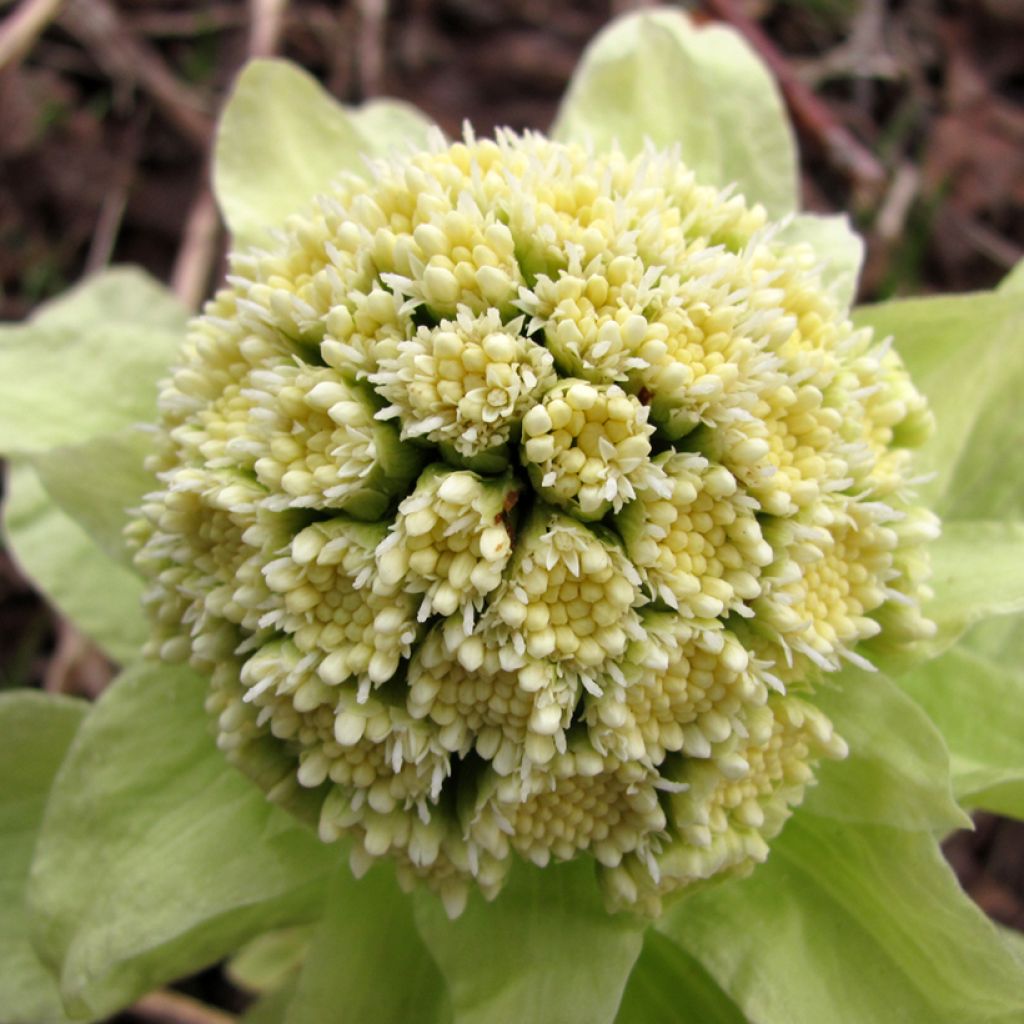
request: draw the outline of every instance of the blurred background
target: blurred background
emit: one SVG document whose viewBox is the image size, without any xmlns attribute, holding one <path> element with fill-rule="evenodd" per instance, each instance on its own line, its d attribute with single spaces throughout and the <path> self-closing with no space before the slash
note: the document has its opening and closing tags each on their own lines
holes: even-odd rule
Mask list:
<svg viewBox="0 0 1024 1024">
<path fill-rule="evenodd" d="M 452 135 L 466 118 L 483 134 L 497 125 L 546 129 L 583 46 L 612 16 L 643 5 L 629 0 L 354 0 L 336 3 L 276 0 L 22 0 L 0 6 L 0 319 L 16 319 L 87 272 L 111 262 L 137 261 L 196 303 L 212 284 L 222 247 L 205 183 L 207 154 L 216 113 L 240 65 L 251 55 L 281 54 L 312 70 L 345 103 L 385 94 L 412 100 Z M 732 21 L 780 76 L 801 137 L 804 206 L 817 211 L 850 210 L 870 245 L 861 298 L 988 287 L 1024 255 L 1024 0 L 706 0 L 689 5 L 696 18 Z"/>
<path fill-rule="evenodd" d="M 452 136 L 467 118 L 481 135 L 498 125 L 546 129 L 584 46 L 612 17 L 646 5 L 628 0 L 360 0 L 331 3 L 312 0 L 24 0 L 0 3 L 0 320 L 17 320 L 91 271 L 113 263 L 138 262 L 195 308 L 212 289 L 222 269 L 225 240 L 206 181 L 214 119 L 239 67 L 251 56 L 284 55 L 313 72 L 345 103 L 386 95 L 412 100 Z M 687 6 L 695 18 L 732 23 L 780 78 L 800 138 L 803 205 L 817 212 L 848 211 L 868 243 L 861 302 L 903 295 L 991 288 L 1024 254 L 1024 0 L 697 0 Z M 0 687 L 31 685 L 90 695 L 102 689 L 113 668 L 38 597 L 0 549 Z M 984 815 L 974 833 L 954 837 L 946 851 L 971 894 L 997 921 L 1024 928 L 1024 827 Z M 236 1011 L 241 1005 L 220 974 L 212 973 L 185 986 Z M 158 1000 L 123 1020 L 189 1020 Z"/>
</svg>

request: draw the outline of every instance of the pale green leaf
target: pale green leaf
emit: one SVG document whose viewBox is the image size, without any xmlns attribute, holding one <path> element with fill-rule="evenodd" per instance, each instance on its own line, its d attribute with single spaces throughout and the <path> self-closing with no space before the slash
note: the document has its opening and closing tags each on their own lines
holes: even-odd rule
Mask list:
<svg viewBox="0 0 1024 1024">
<path fill-rule="evenodd" d="M 997 924 L 997 930 L 1016 957 L 1021 964 L 1024 965 L 1024 933 L 1016 929 Z"/>
<path fill-rule="evenodd" d="M 865 252 L 864 241 L 852 228 L 848 217 L 844 214 L 826 216 L 807 213 L 795 216 L 780 232 L 780 239 L 789 243 L 802 242 L 810 244 L 823 264 L 822 279 L 843 308 L 849 308 L 855 299 Z"/>
<path fill-rule="evenodd" d="M 90 437 L 155 417 L 158 380 L 165 375 L 181 341 L 186 317 L 184 310 L 159 286 L 140 271 L 116 270 L 94 277 L 40 312 L 28 323 L 0 330 L 0 452 L 32 452 L 56 445 L 77 444 Z"/>
<path fill-rule="evenodd" d="M 1024 523 L 970 522 L 944 522 L 942 536 L 931 547 L 935 598 L 924 606 L 924 611 L 938 626 L 937 638 L 929 645 L 936 654 L 949 646 L 970 626 L 989 617 L 1024 611 Z"/>
<path fill-rule="evenodd" d="M 735 30 L 719 25 L 698 28 L 680 11 L 657 9 L 624 16 L 602 31 L 586 50 L 570 84 L 553 129 L 555 139 L 593 143 L 599 151 L 617 142 L 627 154 L 638 153 L 647 138 L 660 148 L 679 143 L 683 160 L 703 183 L 723 187 L 734 182 L 751 203 L 762 202 L 773 217 L 794 211 L 798 205 L 796 147 L 781 96 L 770 72 Z"/>
<path fill-rule="evenodd" d="M 344 109 L 305 71 L 284 60 L 255 60 L 241 71 L 221 117 L 214 150 L 213 179 L 217 200 L 237 246 L 266 242 L 266 229 L 281 225 L 289 215 L 303 210 L 317 193 L 325 191 L 342 170 L 363 173 L 364 138 Z"/>
<path fill-rule="evenodd" d="M 1024 376 L 1024 294 L 1011 292 L 904 300 L 860 308 L 854 316 L 857 324 L 873 326 L 879 337 L 892 336 L 917 386 L 928 396 L 938 423 L 937 431 L 921 452 L 914 469 L 935 475 L 918 489 L 924 501 L 946 518 L 987 519 L 1024 516 L 1024 420 L 1017 412 Z"/>
<path fill-rule="evenodd" d="M 1000 665 L 961 644 L 934 660 L 924 664 L 900 680 L 902 686 L 928 713 L 942 732 L 950 749 L 955 791 L 959 799 L 967 805 L 1024 818 L 1024 665 Z"/>
<path fill-rule="evenodd" d="M 953 690 L 948 698 L 949 708 L 940 708 L 922 700 L 945 734 L 952 751 L 954 772 L 964 777 L 954 780 L 967 804 L 1024 820 L 1024 717 L 1020 712 L 1024 705 L 1024 615 L 1008 615 L 981 621 L 969 630 L 951 653 L 967 655 L 971 663 L 970 671 L 960 676 L 960 687 L 966 676 L 968 696 L 960 689 Z M 934 663 L 938 672 L 946 672 L 945 658 Z M 958 712 L 971 717 L 967 722 L 959 719 Z M 945 688 L 936 686 L 938 700 Z"/>
<path fill-rule="evenodd" d="M 312 925 L 298 925 L 269 932 L 258 936 L 249 942 L 233 956 L 226 966 L 226 973 L 234 984 L 251 991 L 261 993 L 280 988 L 296 977 L 308 951 L 313 932 Z"/>
<path fill-rule="evenodd" d="M 1021 259 L 1014 267 L 1003 279 L 998 286 L 998 291 L 1017 293 L 1024 292 L 1024 259 Z"/>
<path fill-rule="evenodd" d="M 595 883 L 593 862 L 582 860 L 540 869 L 517 862 L 506 886 L 492 904 L 473 893 L 462 916 L 449 922 L 438 898 L 422 893 L 416 904 L 416 918 L 421 933 L 449 985 L 456 1024 L 491 1024 L 495 1021 L 557 1021 L 561 1024 L 600 1024 L 613 1021 L 630 972 L 641 950 L 644 923 L 627 914 L 610 915 L 606 910 Z"/>
<path fill-rule="evenodd" d="M 970 650 L 999 665 L 1017 671 L 1024 669 L 1024 615 L 1009 615 L 990 618 L 976 624 L 960 641 L 960 646 Z"/>
<path fill-rule="evenodd" d="M 73 443 L 127 425 L 152 420 L 156 413 L 156 382 L 167 370 L 182 339 L 176 332 L 121 324 L 85 327 L 79 335 L 63 341 L 46 329 L 8 345 L 0 334 L 0 449 L 6 454 L 35 451 L 57 445 Z"/>
<path fill-rule="evenodd" d="M 452 1020 L 443 978 L 416 930 L 411 900 L 397 888 L 391 864 L 376 866 L 367 876 L 357 882 L 345 864 L 336 874 L 285 1020 L 289 1024 L 323 1024 L 326 1020 L 340 1024 L 408 1024 L 440 1024 Z"/>
<path fill-rule="evenodd" d="M 950 757 L 942 735 L 926 714 L 884 675 L 849 668 L 828 685 L 822 685 L 814 701 L 826 713 L 851 750 L 846 761 L 822 763 L 817 771 L 818 784 L 807 793 L 806 810 L 842 821 L 884 825 L 904 829 L 940 830 L 971 825 L 954 800 L 950 776 Z"/>
<path fill-rule="evenodd" d="M 388 99 L 375 99 L 357 108 L 348 108 L 351 119 L 365 140 L 368 147 L 367 152 L 376 156 L 383 156 L 393 152 L 405 152 L 411 147 L 421 149 L 425 147 L 430 131 L 434 126 L 433 122 L 414 106 L 403 101 Z"/>
<path fill-rule="evenodd" d="M 753 1024 L 859 1024 L 878 1021 L 905 1024 L 1012 1024 L 1024 1018 L 1024 972 L 986 917 L 964 894 L 929 833 L 834 822 L 800 811 L 773 844 L 769 860 L 745 880 L 720 884 L 678 902 L 657 926 L 700 961 Z"/>
<path fill-rule="evenodd" d="M 143 462 L 152 447 L 150 435 L 134 428 L 126 428 L 113 434 L 95 437 L 79 444 L 64 445 L 36 453 L 30 460 L 48 494 L 66 514 L 74 518 L 109 557 L 131 567 L 131 555 L 124 542 L 123 531 L 128 518 L 128 510 L 139 507 L 143 496 L 157 486 L 155 478 L 144 469 Z"/>
<path fill-rule="evenodd" d="M 284 60 L 255 60 L 242 70 L 222 115 L 214 151 L 213 180 L 218 202 L 237 246 L 267 244 L 267 229 L 282 225 L 289 215 L 305 210 L 315 195 L 326 191 L 341 171 L 366 174 L 365 158 L 424 142 L 431 123 L 412 106 L 395 101 L 375 101 L 360 110 L 346 110 L 306 71 Z"/>
<path fill-rule="evenodd" d="M 654 929 L 649 929 L 645 935 L 642 953 L 630 975 L 615 1024 L 746 1024 L 746 1019 L 735 1004 L 723 992 L 698 961 Z"/>
<path fill-rule="evenodd" d="M 313 918 L 322 899 L 325 880 L 339 854 L 267 801 L 262 793 L 228 764 L 215 746 L 203 707 L 207 683 L 189 671 L 145 662 L 122 674 L 104 694 L 77 735 L 54 784 L 35 855 L 30 892 L 40 953 L 60 973 L 62 994 L 72 1012 L 102 1017 L 152 988 L 214 962 L 259 932 Z"/>
<path fill-rule="evenodd" d="M 0 1024 L 58 1024 L 66 1019 L 54 976 L 45 968 L 31 944 L 25 894 L 34 845 L 53 778 L 88 706 L 82 701 L 46 695 L 37 691 L 18 691 L 0 695 L 0 876 L 0 1020 Z"/>
<path fill-rule="evenodd" d="M 145 325 L 155 330 L 182 332 L 190 315 L 174 294 L 140 268 L 133 266 L 115 266 L 96 273 L 39 307 L 28 322 L 32 326 L 44 327 L 61 335 L 73 336 L 84 328 L 106 324 Z"/>
<path fill-rule="evenodd" d="M 141 607 L 143 583 L 137 575 L 109 558 L 91 537 L 48 496 L 31 464 L 14 462 L 8 466 L 3 513 L 5 543 L 25 575 L 31 579 L 62 614 L 117 662 L 126 663 L 136 657 L 150 630 Z"/>
</svg>

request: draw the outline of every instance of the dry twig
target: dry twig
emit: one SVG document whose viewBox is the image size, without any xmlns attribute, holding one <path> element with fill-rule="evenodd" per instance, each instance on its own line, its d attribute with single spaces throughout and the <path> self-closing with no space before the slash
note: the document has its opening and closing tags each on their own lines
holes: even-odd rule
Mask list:
<svg viewBox="0 0 1024 1024">
<path fill-rule="evenodd" d="M 733 25 L 759 54 L 777 78 L 798 124 L 819 143 L 830 161 L 867 192 L 876 193 L 885 178 L 885 171 L 877 159 L 838 121 L 825 103 L 815 95 L 799 77 L 786 58 L 758 25 L 743 12 L 735 0 L 706 0 L 707 7 L 722 19 Z"/>
<path fill-rule="evenodd" d="M 251 21 L 248 48 L 249 57 L 266 57 L 276 52 L 283 24 L 284 15 L 287 5 L 287 0 L 250 0 Z"/>
<path fill-rule="evenodd" d="M 111 179 L 100 208 L 85 264 L 85 275 L 91 274 L 108 264 L 114 249 L 135 174 L 148 115 L 147 111 L 139 111 L 122 134 L 118 148 L 121 156 L 121 161 Z"/>
<path fill-rule="evenodd" d="M 185 224 L 182 240 L 172 274 L 172 288 L 188 309 L 197 309 L 206 295 L 221 235 L 219 215 L 209 182 L 209 170 L 204 173 L 204 182 L 194 200 Z M 251 18 L 248 51 L 250 57 L 267 57 L 276 52 L 283 29 L 287 0 L 250 0 L 249 5 Z"/>
<path fill-rule="evenodd" d="M 358 0 L 359 29 L 358 64 L 362 98 L 368 98 L 379 94 L 382 89 L 384 61 L 384 37 L 387 9 L 387 0 Z"/>
<path fill-rule="evenodd" d="M 47 26 L 58 14 L 64 0 L 24 0 L 13 14 L 7 17 L 0 26 L 0 70 L 10 65 L 16 64 L 31 48 L 34 42 Z"/>
<path fill-rule="evenodd" d="M 1016 266 L 1024 257 L 1024 248 L 976 218 L 950 210 L 949 215 L 954 223 L 973 247 L 1005 272 Z"/>
<path fill-rule="evenodd" d="M 112 677 L 112 668 L 109 662 L 94 644 L 84 636 L 66 618 L 58 617 L 57 622 L 57 640 L 55 650 L 46 667 L 43 678 L 43 687 L 47 692 L 78 694 L 94 699 L 106 688 Z"/>
<path fill-rule="evenodd" d="M 133 10 L 124 14 L 124 23 L 132 31 L 145 36 L 160 38 L 183 38 L 194 39 L 199 36 L 242 27 L 249 23 L 249 14 L 244 1 L 239 3 L 203 4 L 199 10 L 147 9 Z"/>
<path fill-rule="evenodd" d="M 237 1018 L 182 994 L 166 989 L 150 993 L 140 999 L 129 1008 L 129 1012 L 136 1017 L 153 1024 L 237 1024 Z"/>
<path fill-rule="evenodd" d="M 124 78 L 137 83 L 150 94 L 168 118 L 187 137 L 205 152 L 212 134 L 212 123 L 206 112 L 204 100 L 192 89 L 177 78 L 154 48 L 134 35 L 125 25 L 110 0 L 70 0 L 60 17 L 61 24 L 87 48 L 112 79 Z"/>
<path fill-rule="evenodd" d="M 874 225 L 875 232 L 880 240 L 891 246 L 903 233 L 909 211 L 920 190 L 921 176 L 916 167 L 910 162 L 903 162 L 897 170 Z"/>
<path fill-rule="evenodd" d="M 900 63 L 886 48 L 884 36 L 886 17 L 885 0 L 861 0 L 861 5 L 853 17 L 847 38 L 840 44 L 817 57 L 800 61 L 798 65 L 801 78 L 812 87 L 834 78 L 851 78 L 861 80 L 868 78 L 893 79 L 899 77 L 901 70 Z"/>
<path fill-rule="evenodd" d="M 210 187 L 204 184 L 195 199 L 186 220 L 181 244 L 176 258 L 171 281 L 172 289 L 186 307 L 191 310 L 197 309 L 206 295 L 216 255 L 220 234 L 220 223 L 216 204 Z"/>
<path fill-rule="evenodd" d="M 657 0 L 612 0 L 612 12 L 613 16 L 618 16 L 626 14 L 632 11 L 654 6 Z"/>
</svg>

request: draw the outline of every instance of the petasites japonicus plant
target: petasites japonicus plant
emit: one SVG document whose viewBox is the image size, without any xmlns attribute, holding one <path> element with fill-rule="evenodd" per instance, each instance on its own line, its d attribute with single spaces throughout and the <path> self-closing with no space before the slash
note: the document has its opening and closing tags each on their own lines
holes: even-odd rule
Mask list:
<svg viewBox="0 0 1024 1024">
<path fill-rule="evenodd" d="M 129 667 L 94 709 L 35 696 L 0 705 L 20 737 L 43 735 L 12 891 L 20 917 L 4 940 L 35 974 L 12 989 L 10 1021 L 98 1017 L 274 928 L 316 919 L 316 929 L 265 935 L 236 960 L 236 977 L 268 995 L 266 1019 L 392 1021 L 1006 1021 L 1021 1019 L 1020 970 L 1008 945 L 960 894 L 934 838 L 966 821 L 955 801 L 1016 814 L 1024 808 L 1019 634 L 1008 615 L 1024 607 L 1021 456 L 1001 416 L 1024 376 L 1019 284 L 986 296 L 896 303 L 850 313 L 861 247 L 843 221 L 795 214 L 795 156 L 779 98 L 766 73 L 734 34 L 657 11 L 618 22 L 588 50 L 551 135 L 507 131 L 450 142 L 409 108 L 383 103 L 347 113 L 289 64 L 257 61 L 242 74 L 220 127 L 214 184 L 234 239 L 225 283 L 192 320 L 139 275 L 113 271 L 5 338 L 1 442 L 15 454 L 7 525 L 15 553 L 61 608 Z"/>
</svg>

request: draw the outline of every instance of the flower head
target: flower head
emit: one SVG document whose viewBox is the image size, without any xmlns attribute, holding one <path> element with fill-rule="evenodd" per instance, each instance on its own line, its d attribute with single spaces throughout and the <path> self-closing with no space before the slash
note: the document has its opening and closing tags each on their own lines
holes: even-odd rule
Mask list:
<svg viewBox="0 0 1024 1024">
<path fill-rule="evenodd" d="M 522 334 L 522 318 L 504 323 L 496 308 L 476 317 L 464 306 L 454 320 L 443 320 L 438 327 L 418 327 L 415 336 L 398 344 L 396 356 L 381 358 L 372 379 L 382 396 L 392 403 L 379 417 L 400 419 L 403 437 L 423 437 L 438 444 L 447 444 L 462 456 L 472 457 L 504 444 L 526 411 L 555 381 L 551 353 Z"/>
<path fill-rule="evenodd" d="M 931 415 L 893 351 L 853 327 L 822 285 L 814 253 L 784 243 L 761 209 L 697 183 L 673 154 L 648 150 L 633 158 L 506 132 L 374 163 L 370 181 L 350 176 L 283 225 L 268 248 L 234 253 L 227 285 L 194 323 L 161 400 L 162 430 L 151 466 L 160 481 L 130 528 L 154 623 L 153 653 L 190 660 L 209 675 L 220 746 L 283 803 L 314 804 L 324 842 L 350 836 L 354 870 L 389 855 L 404 883 L 426 882 L 458 913 L 472 884 L 493 897 L 515 855 L 541 864 L 587 854 L 598 860 L 610 904 L 657 912 L 664 897 L 698 880 L 751 869 L 813 780 L 816 761 L 846 753 L 814 699 L 815 682 L 847 661 L 869 665 L 859 644 L 882 631 L 896 644 L 926 636 L 927 543 L 938 530 L 933 516 L 913 505 L 910 449 L 928 436 Z"/>
</svg>

